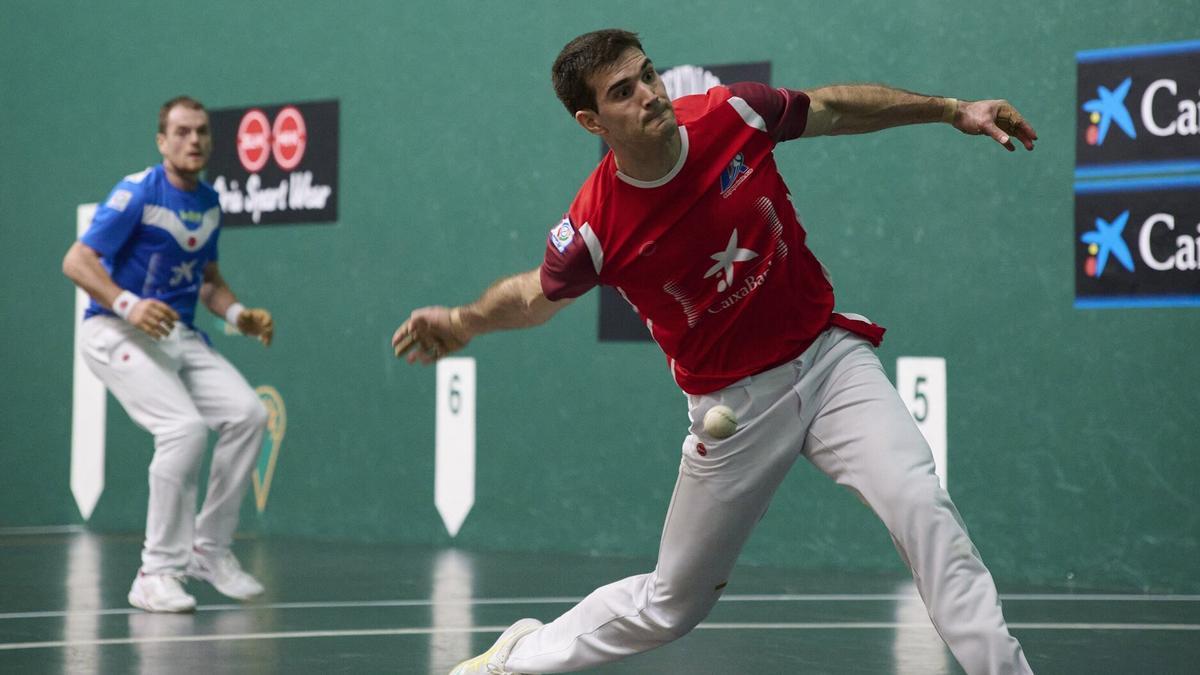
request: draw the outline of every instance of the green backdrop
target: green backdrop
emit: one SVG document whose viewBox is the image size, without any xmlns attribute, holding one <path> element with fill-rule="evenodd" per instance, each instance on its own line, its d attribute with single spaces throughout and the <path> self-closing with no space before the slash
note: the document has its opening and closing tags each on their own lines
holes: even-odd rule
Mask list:
<svg viewBox="0 0 1200 675">
<path fill-rule="evenodd" d="M 76 204 L 101 200 L 119 177 L 158 161 L 153 139 L 159 103 L 185 91 L 215 108 L 337 98 L 342 108 L 339 223 L 230 229 L 221 237 L 223 274 L 246 302 L 273 309 L 279 330 L 273 348 L 217 333 L 215 343 L 256 384 L 272 384 L 286 400 L 289 420 L 266 513 L 259 516 L 248 498 L 242 525 L 261 533 L 443 544 L 450 541 L 433 506 L 434 372 L 399 364 L 388 351 L 393 328 L 417 305 L 467 302 L 494 279 L 538 264 L 546 237 L 596 160 L 596 140 L 577 129 L 549 88 L 548 67 L 561 45 L 580 32 L 615 25 L 640 30 L 650 56 L 663 64 L 771 61 L 774 84 L 797 87 L 870 80 L 958 98 L 1007 97 L 1034 123 L 1042 139 L 1035 152 L 1013 154 L 940 125 L 786 144 L 776 152 L 816 251 L 833 273 L 841 310 L 862 312 L 890 329 L 879 355 L 890 372 L 900 355 L 943 355 L 948 361 L 950 490 L 999 583 L 1200 592 L 1197 413 L 1200 360 L 1193 354 L 1200 322 L 1198 309 L 1073 310 L 1072 170 L 1076 128 L 1075 51 L 1197 38 L 1198 0 L 1067 2 L 694 2 L 678 5 L 625 2 L 303 2 L 109 3 L 2 0 L 0 9 L 0 241 L 5 249 L 0 448 L 0 526 L 81 523 L 69 489 L 73 288 L 60 272 L 61 258 L 73 239 Z M 591 293 L 542 328 L 481 338 L 466 351 L 479 363 L 477 501 L 456 542 L 470 548 L 654 555 L 687 423 L 684 403 L 654 345 L 596 342 L 597 295 Z M 859 502 L 802 462 L 794 469 L 743 556 L 744 562 L 801 567 L 901 568 L 885 530 Z M 107 486 L 91 521 L 99 529 L 138 530 L 143 524 L 151 440 L 109 399 Z"/>
</svg>

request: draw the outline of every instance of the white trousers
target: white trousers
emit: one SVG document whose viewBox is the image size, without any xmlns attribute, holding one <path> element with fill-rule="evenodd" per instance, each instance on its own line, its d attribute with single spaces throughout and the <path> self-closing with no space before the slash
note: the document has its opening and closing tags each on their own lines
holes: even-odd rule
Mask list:
<svg viewBox="0 0 1200 675">
<path fill-rule="evenodd" d="M 124 320 L 99 315 L 83 321 L 83 360 L 120 402 L 132 419 L 154 436 L 155 451 L 149 467 L 149 501 L 141 570 L 148 574 L 175 574 L 184 572 L 194 545 L 208 549 L 229 548 L 237 525 L 240 507 L 260 450 L 267 417 L 266 409 L 241 374 L 196 333 L 180 325 L 170 337 L 155 341 Z M 206 448 L 209 428 L 218 433 L 204 503 L 198 515 L 196 509 L 198 474 Z"/>
<path fill-rule="evenodd" d="M 972 675 L 1032 673 L 1020 646 L 1006 627 L 994 582 L 975 549 L 952 502 L 935 475 L 931 451 L 867 342 L 840 328 L 830 328 L 798 359 L 705 396 L 689 396 L 690 433 L 685 440 L 679 476 L 666 518 L 656 570 L 601 587 L 563 615 L 520 641 L 505 665 L 514 673 L 544 673 L 580 670 L 658 647 L 689 632 L 707 615 L 720 596 L 739 553 L 793 462 L 802 455 L 827 475 L 859 496 L 883 520 L 927 607 L 936 628 L 966 672 Z M 737 433 L 719 441 L 702 432 L 703 413 L 718 403 L 731 407 L 739 420 Z"/>
</svg>

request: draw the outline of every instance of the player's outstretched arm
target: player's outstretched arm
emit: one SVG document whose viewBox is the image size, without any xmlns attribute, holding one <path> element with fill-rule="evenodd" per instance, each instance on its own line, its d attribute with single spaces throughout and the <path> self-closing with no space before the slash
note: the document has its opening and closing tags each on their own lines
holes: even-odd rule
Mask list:
<svg viewBox="0 0 1200 675">
<path fill-rule="evenodd" d="M 94 249 L 80 241 L 76 241 L 64 256 L 63 272 L 76 285 L 105 307 L 117 313 L 120 317 L 152 337 L 161 338 L 169 334 L 179 317 L 176 311 L 167 304 L 155 299 L 142 299 L 123 289 L 115 283 L 100 261 L 100 254 Z"/>
<path fill-rule="evenodd" d="M 1028 150 L 1032 150 L 1037 133 L 1012 105 L 1004 100 L 961 101 L 951 98 L 919 94 L 877 84 L 857 84 L 828 86 L 805 91 L 810 99 L 808 120 L 803 137 L 866 133 L 903 125 L 940 122 L 948 123 L 968 135 L 988 135 L 1012 152 L 1014 148 L 1013 136 Z"/>
<path fill-rule="evenodd" d="M 241 305 L 221 274 L 217 262 L 208 262 L 205 268 L 203 281 L 199 293 L 199 298 L 210 311 L 238 329 L 242 334 L 255 337 L 265 346 L 269 347 L 273 339 L 274 330 L 273 317 L 268 310 L 261 308 L 246 308 Z"/>
<path fill-rule="evenodd" d="M 413 311 L 409 318 L 394 332 L 392 345 L 397 358 L 405 358 L 408 363 L 429 364 L 466 346 L 475 336 L 499 330 L 525 328 L 543 324 L 572 300 L 552 301 L 546 298 L 541 287 L 539 268 L 504 278 L 491 285 L 478 300 L 471 304 L 452 308 L 441 306 L 424 307 Z"/>
</svg>

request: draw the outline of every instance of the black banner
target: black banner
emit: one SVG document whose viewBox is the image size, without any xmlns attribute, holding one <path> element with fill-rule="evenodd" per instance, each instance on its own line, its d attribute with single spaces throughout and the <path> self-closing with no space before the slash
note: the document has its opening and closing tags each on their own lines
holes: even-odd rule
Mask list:
<svg viewBox="0 0 1200 675">
<path fill-rule="evenodd" d="M 1200 103 L 1200 41 L 1083 51 L 1077 54 L 1077 96 L 1076 175 L 1080 178 L 1200 170 L 1200 124 L 1197 108 Z"/>
<path fill-rule="evenodd" d="M 712 87 L 723 83 L 750 82 L 770 83 L 770 61 L 735 64 L 696 66 L 684 65 L 662 70 L 661 75 L 671 100 L 690 94 L 703 93 Z M 598 327 L 598 337 L 600 341 L 651 341 L 651 335 L 637 314 L 615 289 L 602 285 L 600 292 Z M 600 154 L 602 159 L 608 149 L 602 142 Z"/>
<path fill-rule="evenodd" d="M 1075 187 L 1075 253 L 1076 307 L 1200 306 L 1200 181 L 1199 177 L 1188 177 L 1078 183 Z"/>
<path fill-rule="evenodd" d="M 337 218 L 339 107 L 338 100 L 211 110 L 209 117 L 215 146 L 206 171 L 206 180 L 219 192 L 224 225 L 242 225 L 335 222 Z"/>
</svg>

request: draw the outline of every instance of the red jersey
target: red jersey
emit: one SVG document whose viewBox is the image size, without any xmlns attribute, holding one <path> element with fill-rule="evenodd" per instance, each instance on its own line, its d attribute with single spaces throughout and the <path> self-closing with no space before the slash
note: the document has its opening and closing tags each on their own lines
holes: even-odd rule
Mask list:
<svg viewBox="0 0 1200 675">
<path fill-rule="evenodd" d="M 620 174 L 610 151 L 580 189 L 565 218 L 551 231 L 540 276 L 543 293 L 552 300 L 577 297 L 599 283 L 614 286 L 642 318 L 655 341 L 666 354 L 676 383 L 686 392 L 697 395 L 710 392 L 798 357 L 830 324 L 840 325 L 880 344 L 883 328 L 834 314 L 834 294 L 825 269 L 805 245 L 806 234 L 795 213 L 772 153 L 776 143 L 801 136 L 807 120 L 809 100 L 805 93 L 753 83 L 714 87 L 705 94 L 682 97 L 674 102 L 682 145 L 679 161 L 665 177 L 649 183 Z"/>
</svg>

